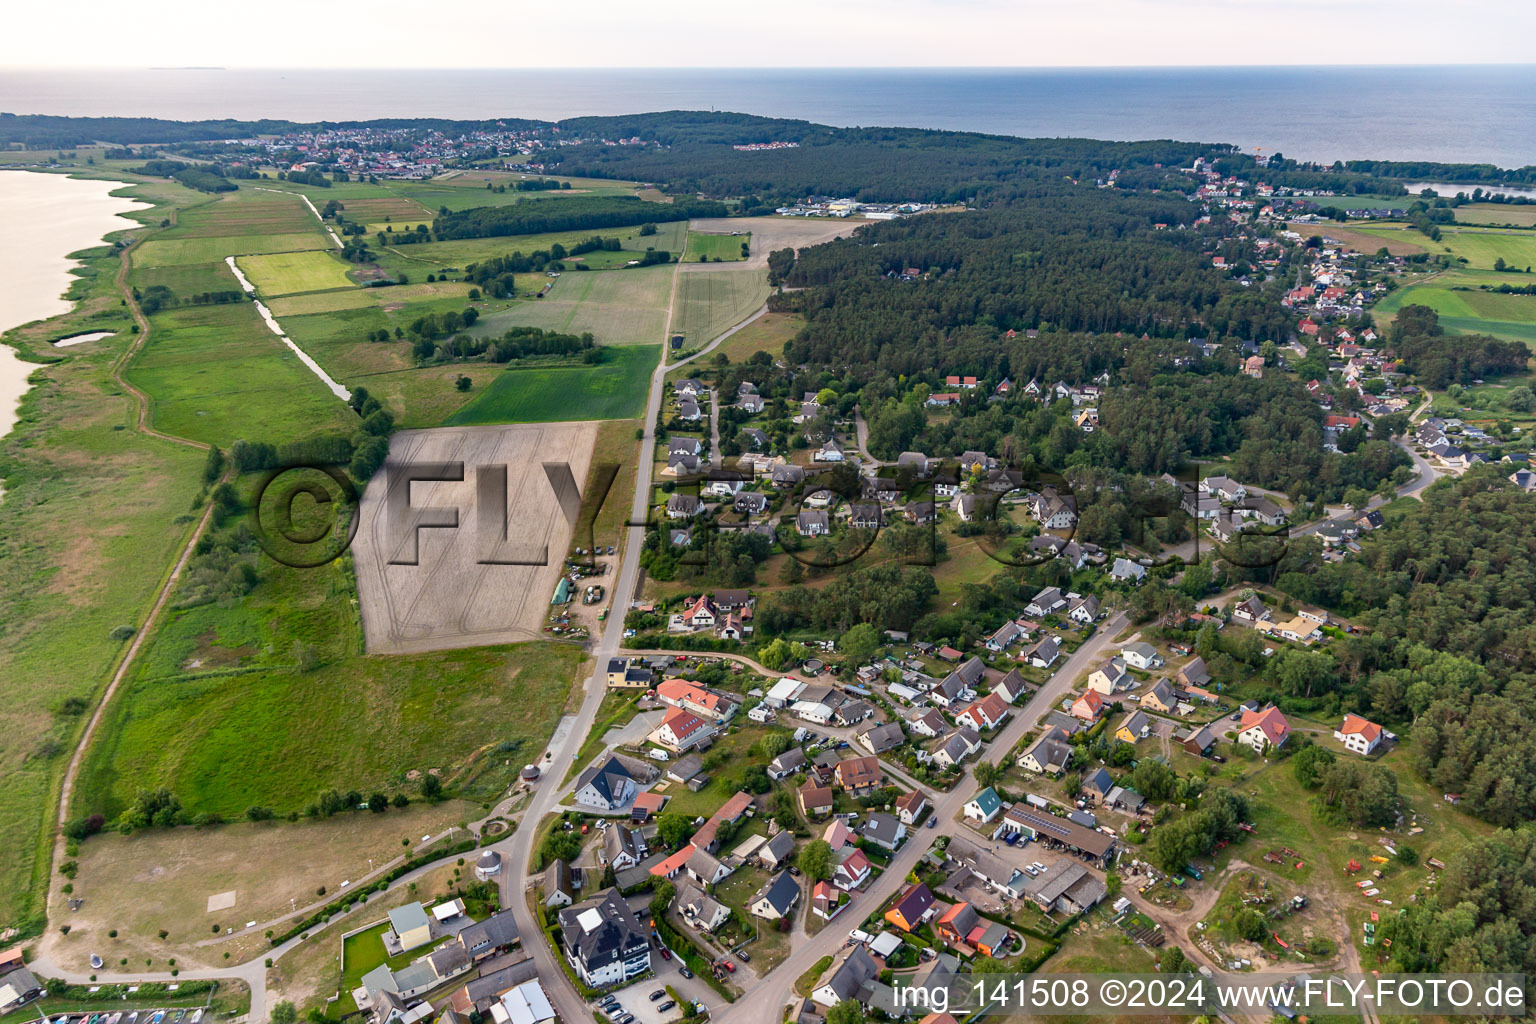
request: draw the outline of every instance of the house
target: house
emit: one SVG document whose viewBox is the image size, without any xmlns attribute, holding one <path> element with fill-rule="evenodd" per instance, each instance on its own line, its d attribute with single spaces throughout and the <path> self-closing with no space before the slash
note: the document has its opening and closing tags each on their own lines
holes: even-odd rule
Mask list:
<svg viewBox="0 0 1536 1024">
<path fill-rule="evenodd" d="M 815 818 L 830 812 L 834 804 L 833 790 L 829 787 L 819 785 L 812 779 L 808 778 L 797 791 L 797 798 L 802 812 L 808 818 Z"/>
<path fill-rule="evenodd" d="M 1098 618 L 1100 605 L 1097 597 L 1089 595 L 1073 598 L 1068 603 L 1067 617 L 1073 621 L 1086 625 L 1092 623 Z"/>
<path fill-rule="evenodd" d="M 1384 732 L 1383 727 L 1352 713 L 1345 716 L 1340 727 L 1333 732 L 1334 738 L 1352 752 L 1366 757 L 1376 750 L 1382 741 Z"/>
<path fill-rule="evenodd" d="M 1110 578 L 1117 582 L 1129 582 L 1133 584 L 1138 584 L 1146 577 L 1146 567 L 1123 557 L 1116 557 L 1109 572 Z"/>
<path fill-rule="evenodd" d="M 907 724 L 911 731 L 916 735 L 927 737 L 936 737 L 942 733 L 946 727 L 946 723 L 941 713 L 932 707 L 914 709 L 907 717 Z"/>
<path fill-rule="evenodd" d="M 711 933 L 728 919 L 730 915 L 729 908 L 693 885 L 686 885 L 679 890 L 674 904 L 686 922 L 696 928 Z"/>
<path fill-rule="evenodd" d="M 830 531 L 830 521 L 826 511 L 815 509 L 803 509 L 796 515 L 796 530 L 801 536 L 818 537 L 827 535 Z"/>
<path fill-rule="evenodd" d="M 660 861 L 651 865 L 648 871 L 651 876 L 658 878 L 675 879 L 684 869 L 688 861 L 698 849 L 690 842 Z"/>
<path fill-rule="evenodd" d="M 1232 619 L 1251 625 L 1271 620 L 1271 611 L 1258 596 L 1254 595 L 1234 606 L 1232 613 Z"/>
<path fill-rule="evenodd" d="M 44 987 L 25 965 L 19 959 L 0 968 L 0 998 L 0 1014 L 6 1014 L 23 1006 L 28 1002 L 44 994 Z M 45 1013 L 41 1019 L 48 1020 Z"/>
<path fill-rule="evenodd" d="M 655 676 L 652 671 L 640 666 L 632 665 L 628 659 L 620 658 L 611 658 L 608 663 L 606 681 L 608 687 L 618 689 L 649 689 L 654 683 Z"/>
<path fill-rule="evenodd" d="M 1163 659 L 1151 645 L 1143 641 L 1130 644 L 1121 649 L 1121 656 L 1128 665 L 1134 668 L 1145 670 L 1155 669 L 1163 664 Z"/>
<path fill-rule="evenodd" d="M 511 912 L 504 911 L 493 914 L 481 922 L 474 923 L 460 930 L 455 938 L 471 961 L 478 962 L 506 950 L 520 942 L 519 930 Z"/>
<path fill-rule="evenodd" d="M 1025 609 L 1025 613 L 1032 617 L 1042 617 L 1066 606 L 1066 601 L 1058 587 L 1048 587 L 1038 592 Z"/>
<path fill-rule="evenodd" d="M 1017 622 L 1011 620 L 1005 623 L 986 640 L 985 645 L 989 650 L 996 652 L 1002 652 L 1025 636 L 1027 631 Z"/>
<path fill-rule="evenodd" d="M 915 825 L 927 808 L 926 796 L 919 790 L 915 789 L 898 798 L 894 804 L 898 819 L 905 825 Z"/>
<path fill-rule="evenodd" d="M 559 918 L 565 955 L 581 980 L 590 987 L 604 987 L 621 983 L 650 970 L 650 945 L 648 933 L 615 888 L 591 900 L 560 909 Z"/>
<path fill-rule="evenodd" d="M 689 755 L 670 763 L 666 771 L 667 778 L 682 784 L 687 785 L 702 773 L 703 769 L 702 758 L 697 755 Z"/>
<path fill-rule="evenodd" d="M 872 754 L 880 754 L 900 746 L 905 740 L 905 735 L 899 722 L 878 723 L 867 721 L 855 731 L 854 742 Z"/>
<path fill-rule="evenodd" d="M 879 529 L 883 524 L 881 508 L 878 504 L 862 503 L 856 503 L 850 506 L 850 526 L 857 529 Z"/>
<path fill-rule="evenodd" d="M 793 834 L 787 830 L 780 832 L 759 847 L 754 854 L 760 865 L 769 870 L 776 870 L 784 866 L 794 856 L 795 842 Z"/>
<path fill-rule="evenodd" d="M 862 835 L 867 841 L 889 851 L 894 852 L 906 837 L 907 831 L 906 825 L 893 815 L 880 812 L 870 812 L 864 824 Z"/>
<path fill-rule="evenodd" d="M 1097 691 L 1088 690 L 1074 701 L 1071 707 L 1072 715 L 1086 722 L 1093 723 L 1107 708 L 1107 703 Z"/>
<path fill-rule="evenodd" d="M 909 503 L 904 512 L 905 518 L 912 523 L 922 525 L 929 525 L 938 522 L 937 506 L 934 502 L 925 500 Z"/>
<path fill-rule="evenodd" d="M 761 515 L 766 511 L 769 503 L 766 495 L 755 492 L 742 491 L 735 496 L 732 505 L 735 512 L 745 515 Z"/>
<path fill-rule="evenodd" d="M 543 877 L 544 902 L 547 909 L 552 909 L 558 906 L 568 906 L 574 902 L 579 886 L 575 884 L 574 873 L 569 863 L 556 858 L 545 871 Z"/>
<path fill-rule="evenodd" d="M 1270 748 L 1278 748 L 1284 745 L 1290 733 L 1289 724 L 1278 708 L 1271 704 L 1260 710 L 1250 710 L 1243 713 L 1237 738 L 1238 742 L 1244 744 L 1261 753 Z"/>
<path fill-rule="evenodd" d="M 1113 780 L 1105 768 L 1099 767 L 1086 777 L 1081 784 L 1080 789 L 1085 794 L 1095 803 L 1101 803 L 1106 795 L 1114 788 Z"/>
<path fill-rule="evenodd" d="M 1014 704 L 1027 693 L 1027 685 L 1016 669 L 1013 669 L 994 686 L 992 693 L 1009 704 Z"/>
<path fill-rule="evenodd" d="M 1067 860 L 1059 860 L 1049 866 L 1038 876 L 1026 882 L 1024 888 L 1025 895 L 1047 912 L 1056 911 L 1069 915 L 1083 912 L 1091 908 L 1108 895 L 1107 886 L 1080 864 Z"/>
<path fill-rule="evenodd" d="M 929 699 L 934 703 L 947 708 L 967 700 L 973 699 L 975 695 L 974 690 L 970 689 L 958 673 L 951 673 L 933 687 L 929 692 Z"/>
<path fill-rule="evenodd" d="M 885 920 L 902 931 L 910 933 L 919 927 L 933 906 L 934 898 L 927 886 L 920 882 L 908 887 L 895 904 L 884 916 Z"/>
<path fill-rule="evenodd" d="M 968 724 L 979 732 L 994 728 L 1002 723 L 1009 714 L 1008 703 L 995 693 L 991 693 L 973 702 L 955 716 L 957 723 Z"/>
<path fill-rule="evenodd" d="M 854 846 L 856 841 L 855 834 L 842 819 L 838 818 L 828 823 L 823 832 L 821 838 L 826 841 L 835 855 L 839 854 L 846 848 Z"/>
<path fill-rule="evenodd" d="M 668 517 L 672 519 L 684 519 L 696 516 L 702 511 L 702 502 L 694 495 L 673 493 L 668 500 L 666 508 Z"/>
<path fill-rule="evenodd" d="M 867 856 L 858 848 L 849 848 L 842 857 L 834 870 L 833 883 L 846 891 L 860 887 L 871 875 L 873 868 Z"/>
<path fill-rule="evenodd" d="M 1133 790 L 1120 786 L 1115 786 L 1106 795 L 1103 801 L 1103 806 L 1129 814 L 1139 814 L 1145 803 L 1144 798 Z"/>
<path fill-rule="evenodd" d="M 696 847 L 683 866 L 688 876 L 701 885 L 708 886 L 715 884 L 731 874 L 732 869 L 705 849 Z"/>
<path fill-rule="evenodd" d="M 952 945 L 963 945 L 980 918 L 970 902 L 961 901 L 954 904 L 934 922 L 934 930 L 938 938 Z"/>
<path fill-rule="evenodd" d="M 835 438 L 829 438 L 825 443 L 813 456 L 813 461 L 828 463 L 840 463 L 844 461 L 844 455 Z"/>
<path fill-rule="evenodd" d="M 769 777 L 776 781 L 781 780 L 794 772 L 803 770 L 807 763 L 807 759 L 803 750 L 798 747 L 792 747 L 776 757 L 769 763 L 766 770 Z"/>
<path fill-rule="evenodd" d="M 1058 727 L 1052 727 L 1045 730 L 1030 749 L 1019 758 L 1020 766 L 1035 773 L 1053 776 L 1060 775 L 1070 765 L 1073 749 L 1068 740 L 1070 734 Z"/>
<path fill-rule="evenodd" d="M 1048 668 L 1060 657 L 1060 641 L 1055 635 L 1049 635 L 1023 653 L 1024 660 L 1033 667 Z"/>
<path fill-rule="evenodd" d="M 1180 668 L 1175 678 L 1182 685 L 1187 686 L 1202 687 L 1212 680 L 1203 658 L 1198 656 Z"/>
<path fill-rule="evenodd" d="M 691 600 L 682 615 L 684 623 L 691 629 L 697 630 L 711 628 L 716 624 L 718 615 L 713 603 L 707 594 L 701 594 L 695 599 Z"/>
<path fill-rule="evenodd" d="M 659 746 L 676 753 L 683 752 L 711 739 L 715 732 L 714 728 L 692 712 L 680 707 L 674 707 L 669 710 L 659 727 L 651 733 L 650 739 Z"/>
<path fill-rule="evenodd" d="M 933 761 L 942 768 L 947 768 L 958 764 L 981 747 L 981 739 L 978 733 L 967 727 L 962 727 L 941 742 L 933 752 Z"/>
<path fill-rule="evenodd" d="M 1123 660 L 1117 657 L 1110 660 L 1101 665 L 1090 674 L 1086 684 L 1088 689 L 1098 693 L 1102 696 L 1109 697 L 1122 690 L 1129 689 L 1135 685 L 1135 678 L 1130 675 Z"/>
<path fill-rule="evenodd" d="M 779 490 L 786 490 L 795 488 L 805 480 L 805 471 L 803 467 L 787 463 L 773 467 L 769 475 L 771 485 Z"/>
<path fill-rule="evenodd" d="M 1236 502 L 1246 497 L 1248 493 L 1245 487 L 1225 475 L 1207 476 L 1198 483 L 1200 492 L 1211 495 L 1225 502 Z"/>
<path fill-rule="evenodd" d="M 964 805 L 963 812 L 966 818 L 977 823 L 984 824 L 991 822 L 1002 810 L 1001 800 L 993 788 L 989 786 L 979 792 L 969 801 Z"/>
<path fill-rule="evenodd" d="M 958 493 L 953 498 L 952 505 L 957 516 L 963 522 L 972 522 L 978 515 L 978 506 L 976 496 L 968 493 Z"/>
<path fill-rule="evenodd" d="M 721 825 L 729 823 L 733 824 L 741 819 L 752 806 L 752 794 L 742 791 L 738 791 L 710 816 L 694 835 L 691 843 L 702 850 L 713 851 L 718 843 L 716 836 Z"/>
<path fill-rule="evenodd" d="M 1218 740 L 1216 730 L 1209 724 L 1191 730 L 1180 740 L 1186 751 L 1196 756 L 1205 757 L 1216 744 Z"/>
<path fill-rule="evenodd" d="M 647 844 L 643 834 L 639 829 L 632 829 L 615 822 L 605 830 L 603 840 L 604 851 L 607 861 L 607 865 L 617 872 L 634 866 L 646 858 L 648 853 Z"/>
<path fill-rule="evenodd" d="M 1133 744 L 1147 736 L 1151 729 L 1151 719 L 1142 711 L 1138 709 L 1126 715 L 1114 732 L 1115 738 L 1120 741 Z"/>
<path fill-rule="evenodd" d="M 868 989 L 871 983 L 877 980 L 880 968 L 862 943 L 855 943 L 831 965 L 823 980 L 812 992 L 812 999 L 822 1006 L 831 1007 L 845 1000 L 858 1001 L 862 992 Z"/>
<path fill-rule="evenodd" d="M 402 951 L 408 951 L 428 943 L 431 939 L 431 926 L 429 917 L 420 902 L 413 902 L 394 909 L 387 914 L 391 930 Z"/>
<path fill-rule="evenodd" d="M 800 897 L 800 887 L 796 879 L 784 870 L 766 883 L 751 899 L 748 905 L 749 913 L 767 920 L 777 920 L 788 916 Z"/>
<path fill-rule="evenodd" d="M 834 770 L 834 776 L 839 787 L 856 796 L 871 792 L 884 786 L 883 770 L 877 757 L 869 756 L 844 759 L 838 762 Z"/>
<path fill-rule="evenodd" d="M 813 913 L 824 920 L 829 920 L 834 917 L 848 904 L 844 902 L 845 897 L 827 881 L 817 881 L 813 887 L 811 895 L 811 909 Z"/>
<path fill-rule="evenodd" d="M 874 706 L 864 700 L 854 699 L 838 703 L 834 709 L 834 718 L 837 723 L 845 727 L 850 727 L 858 725 L 871 718 L 875 712 Z"/>
<path fill-rule="evenodd" d="M 738 709 L 741 702 L 739 698 L 731 694 L 709 688 L 681 678 L 673 678 L 665 681 L 657 687 L 657 696 L 663 703 L 689 711 L 708 721 L 722 723 L 730 719 Z"/>
<path fill-rule="evenodd" d="M 680 453 L 673 453 L 668 456 L 667 466 L 661 471 L 661 476 L 678 477 L 683 477 L 695 475 L 699 470 L 701 462 L 698 456 Z"/>
<path fill-rule="evenodd" d="M 1177 707 L 1179 696 L 1177 692 L 1170 681 L 1166 679 L 1159 679 L 1147 693 L 1142 696 L 1141 703 L 1142 707 L 1161 713 L 1172 713 Z"/>
</svg>

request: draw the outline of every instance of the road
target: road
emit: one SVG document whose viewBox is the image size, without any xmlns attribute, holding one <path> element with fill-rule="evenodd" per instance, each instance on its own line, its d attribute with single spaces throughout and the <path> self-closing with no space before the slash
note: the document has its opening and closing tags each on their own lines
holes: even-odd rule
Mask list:
<svg viewBox="0 0 1536 1024">
<path fill-rule="evenodd" d="M 560 742 L 546 753 L 544 779 L 523 815 L 521 827 L 509 838 L 494 845 L 508 866 L 501 877 L 501 905 L 514 913 L 525 947 L 534 958 L 538 972 L 560 1018 L 569 1022 L 590 1019 L 591 1011 L 569 981 L 556 954 L 544 939 L 524 896 L 534 881 L 529 869 L 538 822 L 556 806 L 566 786 L 560 781 L 593 727 L 606 687 L 606 664 L 622 648 L 625 613 L 635 597 L 641 551 L 652 493 L 652 473 L 656 443 L 654 430 L 664 398 L 666 373 L 710 352 L 723 341 L 767 312 L 766 304 L 748 318 L 676 363 L 660 363 L 652 376 L 638 459 L 634 492 L 622 559 L 612 594 L 611 613 L 593 654 L 595 672 L 586 680 L 583 704 Z"/>
<path fill-rule="evenodd" d="M 856 406 L 854 410 L 856 445 L 866 465 L 877 466 L 882 464 L 881 460 L 874 458 L 868 450 L 867 446 L 868 434 L 868 424 L 862 414 L 862 410 Z"/>
<path fill-rule="evenodd" d="M 847 937 L 844 929 L 830 926 L 803 943 L 796 943 L 793 953 L 766 978 L 745 992 L 730 1008 L 714 1018 L 721 1024 L 752 1024 L 777 1017 L 781 1009 L 792 1000 L 794 982 L 824 956 L 835 955 Z M 1119 611 L 1104 622 L 1098 632 L 1082 645 L 1013 717 L 986 750 L 993 759 L 1006 756 L 1044 713 L 1055 708 L 1075 680 L 1101 658 L 1128 619 Z M 896 893 L 929 845 L 926 834 L 917 832 L 897 854 L 885 870 L 857 900 L 863 908 L 857 912 L 857 920 L 867 915 Z M 936 799 L 933 812 L 942 826 L 956 817 L 975 790 L 963 779 L 951 792 Z"/>
</svg>

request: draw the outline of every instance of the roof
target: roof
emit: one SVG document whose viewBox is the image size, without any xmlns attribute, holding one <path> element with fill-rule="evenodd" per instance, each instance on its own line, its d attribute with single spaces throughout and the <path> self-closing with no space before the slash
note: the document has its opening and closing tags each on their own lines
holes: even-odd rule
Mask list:
<svg viewBox="0 0 1536 1024">
<path fill-rule="evenodd" d="M 1128 653 L 1133 653 L 1145 660 L 1150 660 L 1156 656 L 1156 649 L 1150 644 L 1143 641 L 1128 644 L 1123 648 L 1123 652 Z"/>
<path fill-rule="evenodd" d="M 825 981 L 817 986 L 829 988 L 842 1000 L 854 999 L 865 982 L 877 976 L 879 972 L 879 967 L 862 944 L 854 944 L 847 953 L 830 968 Z"/>
<path fill-rule="evenodd" d="M 1266 739 L 1272 744 L 1278 743 L 1289 732 L 1289 725 L 1282 712 L 1275 705 L 1269 705 L 1258 711 L 1245 711 L 1240 724 L 1240 732 L 1246 732 L 1256 727 L 1262 731 Z"/>
<path fill-rule="evenodd" d="M 1138 736 L 1142 730 L 1150 727 L 1150 718 L 1142 711 L 1138 709 L 1127 714 L 1116 731 L 1126 730 Z"/>
<path fill-rule="evenodd" d="M 838 780 L 845 788 L 863 788 L 880 784 L 883 780 L 883 773 L 877 757 L 870 756 L 844 759 L 838 762 L 835 769 Z"/>
<path fill-rule="evenodd" d="M 1102 858 L 1112 850 L 1115 844 L 1114 838 L 1092 829 L 1077 825 L 1065 819 L 1017 803 L 1006 812 L 1007 819 L 1026 826 L 1038 833 L 1049 837 L 1097 858 Z"/>
<path fill-rule="evenodd" d="M 473 924 L 459 931 L 459 940 L 465 949 L 472 952 L 480 948 L 508 945 L 519 938 L 519 930 L 513 914 L 508 910 L 494 914 L 482 921 Z"/>
<path fill-rule="evenodd" d="M 814 780 L 808 779 L 799 789 L 801 801 L 807 808 L 818 807 L 831 807 L 835 801 L 832 788 L 818 785 Z"/>
<path fill-rule="evenodd" d="M 650 869 L 650 875 L 658 877 L 665 877 L 674 874 L 686 865 L 697 848 L 690 842 L 663 860 L 653 865 Z"/>
<path fill-rule="evenodd" d="M 863 828 L 864 835 L 877 841 L 894 844 L 905 828 L 899 820 L 893 815 L 877 812 L 871 812 L 868 817 Z"/>
<path fill-rule="evenodd" d="M 919 790 L 915 789 L 897 798 L 894 806 L 899 810 L 911 810 L 923 806 L 926 801 L 924 794 Z"/>
<path fill-rule="evenodd" d="M 1346 715 L 1338 731 L 1345 735 L 1359 734 L 1369 742 L 1375 742 L 1382 733 L 1382 727 L 1359 716 L 1351 713 Z"/>
<path fill-rule="evenodd" d="M 622 780 L 634 781 L 632 775 L 617 758 L 611 756 L 604 762 L 591 766 L 578 777 L 574 790 L 578 792 L 590 785 L 609 803 L 619 802 L 614 795 L 618 783 Z"/>
<path fill-rule="evenodd" d="M 721 861 L 706 850 L 696 847 L 687 859 L 685 865 L 689 873 L 712 881 L 717 872 L 722 866 Z"/>
<path fill-rule="evenodd" d="M 909 923 L 914 923 L 930 908 L 934 901 L 933 895 L 926 884 L 918 883 L 909 887 L 891 910 Z"/>
<path fill-rule="evenodd" d="M 1038 876 L 1025 882 L 1025 893 L 1043 903 L 1052 904 L 1064 894 L 1080 904 L 1095 902 L 1108 891 L 1083 865 L 1069 860 L 1057 860 Z"/>
<path fill-rule="evenodd" d="M 788 912 L 800 893 L 798 881 L 786 871 L 781 871 L 753 896 L 752 904 L 765 899 L 773 909 L 782 915 Z"/>
<path fill-rule="evenodd" d="M 752 794 L 738 791 L 721 806 L 700 828 L 693 838 L 693 844 L 702 847 L 713 843 L 719 827 L 722 823 L 735 820 L 741 817 L 752 803 Z"/>
<path fill-rule="evenodd" d="M 1083 789 L 1090 790 L 1101 795 L 1107 793 L 1114 785 L 1113 780 L 1106 769 L 1101 766 L 1085 778 L 1081 784 Z"/>
<path fill-rule="evenodd" d="M 795 842 L 793 834 L 787 830 L 780 832 L 758 849 L 757 853 L 759 857 L 770 856 L 776 862 L 782 862 L 795 848 Z"/>
<path fill-rule="evenodd" d="M 392 928 L 397 936 L 421 928 L 430 927 L 430 922 L 426 912 L 421 903 L 413 902 L 389 911 L 387 915 Z"/>
<path fill-rule="evenodd" d="M 987 787 L 976 794 L 968 803 L 975 803 L 984 815 L 991 815 L 1001 808 L 1001 799 L 992 787 Z"/>
</svg>

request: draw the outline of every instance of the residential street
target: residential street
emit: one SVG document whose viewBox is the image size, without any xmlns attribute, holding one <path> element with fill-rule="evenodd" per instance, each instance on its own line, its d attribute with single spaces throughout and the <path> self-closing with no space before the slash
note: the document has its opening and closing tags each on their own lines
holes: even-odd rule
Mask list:
<svg viewBox="0 0 1536 1024">
<path fill-rule="evenodd" d="M 793 997 L 793 983 L 821 957 L 835 954 L 847 937 L 846 929 L 833 925 L 823 929 L 819 934 L 795 945 L 794 951 L 775 971 L 714 1019 L 722 1024 L 755 1024 L 773 1018 Z M 1104 622 L 1097 633 L 1078 649 L 1023 707 L 1016 710 L 1005 727 L 981 756 L 993 759 L 1005 756 L 1048 710 L 1052 710 L 1078 677 L 1089 670 L 1113 645 L 1114 638 L 1127 622 L 1125 614 L 1117 612 Z M 914 834 L 885 870 L 857 899 L 852 921 L 859 920 L 895 894 L 927 848 L 929 838 L 925 831 Z M 949 793 L 937 798 L 933 811 L 943 828 L 948 825 L 974 793 L 974 785 L 967 776 Z"/>
</svg>

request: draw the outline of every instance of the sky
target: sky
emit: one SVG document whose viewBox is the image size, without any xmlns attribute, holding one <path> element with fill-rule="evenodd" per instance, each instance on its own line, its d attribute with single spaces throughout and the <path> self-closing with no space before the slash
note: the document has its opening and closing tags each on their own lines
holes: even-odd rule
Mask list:
<svg viewBox="0 0 1536 1024">
<path fill-rule="evenodd" d="M 25 68 L 216 66 L 236 68 L 943 67 L 1173 66 L 1262 64 L 1432 64 L 1530 62 L 1536 30 L 1536 1 L 1490 0 L 1473 8 L 1478 25 L 1458 15 L 1456 3 L 1443 0 L 780 0 L 764 5 L 717 0 L 580 0 L 500 0 L 441 4 L 412 0 L 270 0 L 254 5 L 163 0 L 35 0 L 7 5 L 0 34 L 0 67 Z"/>
</svg>

